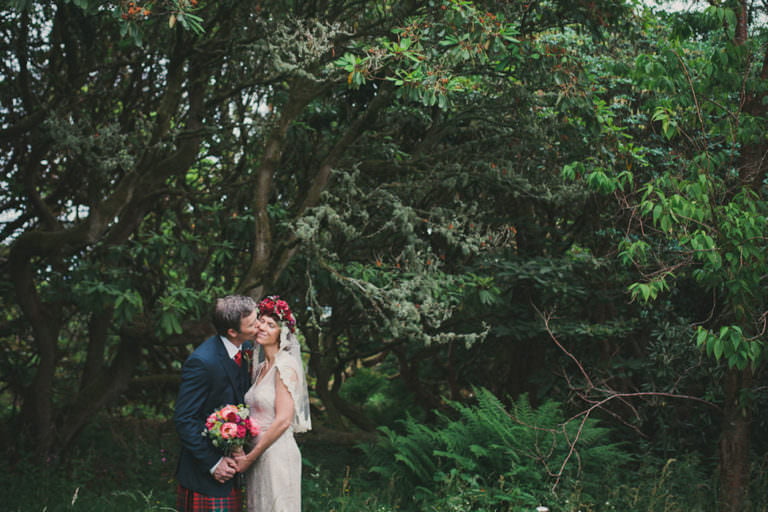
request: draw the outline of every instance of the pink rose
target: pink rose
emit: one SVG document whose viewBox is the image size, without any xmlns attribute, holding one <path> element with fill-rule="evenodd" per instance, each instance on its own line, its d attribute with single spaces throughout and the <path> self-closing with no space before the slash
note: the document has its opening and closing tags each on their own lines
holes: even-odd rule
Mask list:
<svg viewBox="0 0 768 512">
<path fill-rule="evenodd" d="M 237 427 L 237 437 L 240 438 L 245 438 L 247 432 L 246 427 L 242 424 L 238 424 Z"/>
<path fill-rule="evenodd" d="M 210 415 L 209 415 L 205 422 L 206 429 L 210 430 L 215 424 L 217 420 L 218 419 L 216 414 L 214 413 Z"/>
<path fill-rule="evenodd" d="M 238 412 L 238 408 L 234 405 L 227 405 L 220 410 L 219 413 L 222 419 L 229 422 L 236 422 L 238 417 L 239 417 Z"/>
<path fill-rule="evenodd" d="M 237 437 L 238 430 L 238 426 L 234 423 L 230 422 L 226 422 L 221 427 L 221 432 L 222 438 L 227 439 L 232 439 Z"/>
</svg>

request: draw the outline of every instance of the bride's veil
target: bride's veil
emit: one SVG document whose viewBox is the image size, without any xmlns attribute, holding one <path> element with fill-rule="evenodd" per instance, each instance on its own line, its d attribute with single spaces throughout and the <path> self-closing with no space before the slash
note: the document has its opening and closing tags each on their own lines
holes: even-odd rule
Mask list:
<svg viewBox="0 0 768 512">
<path fill-rule="evenodd" d="M 295 432 L 305 432 L 311 429 L 310 409 L 307 383 L 301 355 L 301 348 L 297 337 L 287 326 L 283 325 L 281 329 L 280 338 L 280 351 L 285 352 L 289 355 L 294 366 L 297 374 L 298 381 L 292 396 L 294 403 L 295 412 L 292 426 Z"/>
</svg>

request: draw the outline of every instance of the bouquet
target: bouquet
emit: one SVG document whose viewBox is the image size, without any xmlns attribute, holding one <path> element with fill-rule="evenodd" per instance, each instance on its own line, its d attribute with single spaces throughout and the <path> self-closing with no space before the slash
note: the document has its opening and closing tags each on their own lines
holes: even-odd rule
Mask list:
<svg viewBox="0 0 768 512">
<path fill-rule="evenodd" d="M 212 412 L 206 419 L 205 429 L 202 433 L 203 437 L 208 437 L 213 445 L 224 450 L 225 454 L 230 455 L 236 450 L 243 447 L 247 440 L 254 438 L 260 433 L 260 426 L 249 418 L 249 411 L 247 407 L 241 404 L 239 405 L 226 405 Z"/>
</svg>

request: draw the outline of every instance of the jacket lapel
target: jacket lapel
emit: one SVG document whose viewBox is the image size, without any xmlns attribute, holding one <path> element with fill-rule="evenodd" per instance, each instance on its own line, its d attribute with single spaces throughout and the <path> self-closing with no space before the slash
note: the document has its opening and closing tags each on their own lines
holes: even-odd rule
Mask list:
<svg viewBox="0 0 768 512">
<path fill-rule="evenodd" d="M 234 391 L 236 396 L 242 396 L 240 380 L 240 372 L 241 368 L 230 358 L 222 341 L 220 339 L 218 352 L 219 361 Z"/>
</svg>

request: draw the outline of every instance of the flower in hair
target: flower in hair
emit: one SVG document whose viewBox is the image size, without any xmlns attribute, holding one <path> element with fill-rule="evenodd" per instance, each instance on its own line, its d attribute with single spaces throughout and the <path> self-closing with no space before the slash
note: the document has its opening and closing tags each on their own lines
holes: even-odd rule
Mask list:
<svg viewBox="0 0 768 512">
<path fill-rule="evenodd" d="M 278 296 L 275 295 L 266 297 L 259 303 L 258 307 L 260 315 L 268 314 L 273 316 L 286 325 L 291 332 L 294 332 L 296 323 L 290 308 L 287 302 Z"/>
</svg>

